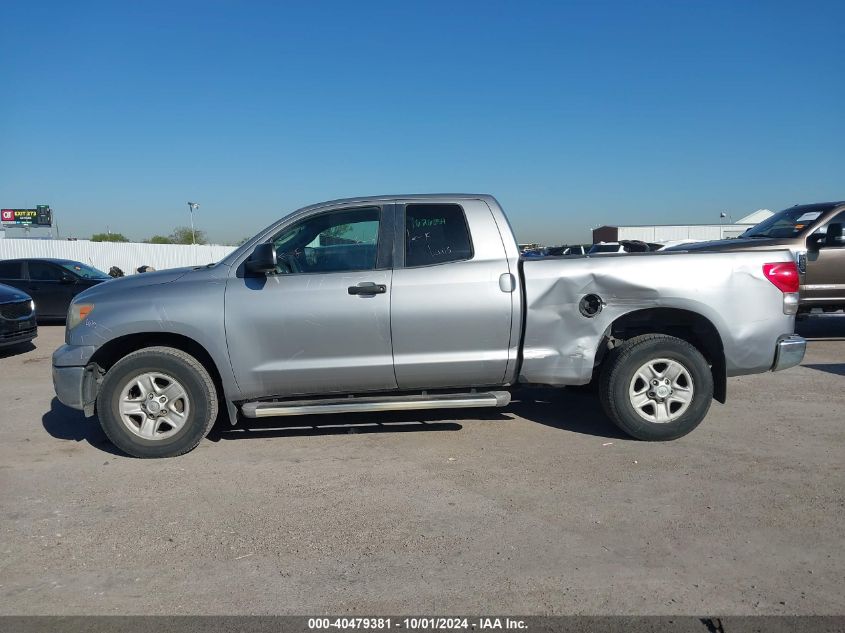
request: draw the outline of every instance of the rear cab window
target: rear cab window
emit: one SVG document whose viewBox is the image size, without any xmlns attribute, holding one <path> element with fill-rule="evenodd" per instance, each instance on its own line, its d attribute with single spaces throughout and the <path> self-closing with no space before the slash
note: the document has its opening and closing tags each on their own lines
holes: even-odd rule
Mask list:
<svg viewBox="0 0 845 633">
<path fill-rule="evenodd" d="M 464 211 L 459 204 L 407 204 L 405 208 L 405 267 L 415 267 L 469 260 L 473 257 L 474 251 Z"/>
</svg>

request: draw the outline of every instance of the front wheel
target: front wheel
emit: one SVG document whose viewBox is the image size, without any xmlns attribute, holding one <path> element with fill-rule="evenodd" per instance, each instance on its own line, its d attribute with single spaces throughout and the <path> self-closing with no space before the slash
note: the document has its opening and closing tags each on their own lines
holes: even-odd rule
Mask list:
<svg viewBox="0 0 845 633">
<path fill-rule="evenodd" d="M 116 363 L 105 375 L 97 400 L 97 411 L 103 431 L 117 447 L 132 456 L 142 458 L 170 457 L 183 454 L 195 448 L 211 428 L 217 416 L 218 404 L 215 386 L 207 370 L 192 356 L 180 350 L 167 347 L 150 347 L 133 352 Z"/>
<path fill-rule="evenodd" d="M 651 441 L 673 440 L 686 435 L 699 425 L 708 412 L 713 396 L 713 379 L 709 365 L 700 352 L 686 341 L 666 335 L 648 334 L 630 339 L 614 350 L 602 370 L 600 385 L 600 396 L 605 412 L 620 429 L 637 439 Z"/>
</svg>

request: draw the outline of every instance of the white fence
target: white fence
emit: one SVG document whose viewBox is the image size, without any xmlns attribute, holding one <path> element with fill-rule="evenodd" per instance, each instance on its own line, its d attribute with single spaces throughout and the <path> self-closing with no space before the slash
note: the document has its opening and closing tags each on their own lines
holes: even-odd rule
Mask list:
<svg viewBox="0 0 845 633">
<path fill-rule="evenodd" d="M 217 245 L 189 245 L 93 242 L 87 240 L 71 241 L 36 239 L 8 239 L 0 239 L 0 260 L 20 258 L 54 258 L 74 260 L 88 264 L 107 273 L 111 266 L 117 266 L 127 275 L 135 273 L 138 267 L 148 265 L 158 270 L 187 266 L 203 265 L 220 260 L 233 251 L 236 247 Z"/>
<path fill-rule="evenodd" d="M 755 225 L 749 224 L 726 224 L 722 225 L 666 225 L 644 226 L 618 226 L 618 240 L 638 240 L 658 243 L 679 240 L 693 239 L 698 240 L 718 240 L 735 237 Z"/>
</svg>

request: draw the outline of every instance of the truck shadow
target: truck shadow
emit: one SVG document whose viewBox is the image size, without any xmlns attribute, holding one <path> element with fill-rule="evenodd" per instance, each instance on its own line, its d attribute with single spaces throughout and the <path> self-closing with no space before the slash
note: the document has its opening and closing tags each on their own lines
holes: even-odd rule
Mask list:
<svg viewBox="0 0 845 633">
<path fill-rule="evenodd" d="M 514 401 L 507 409 L 525 420 L 562 430 L 580 434 L 606 438 L 633 440 L 616 427 L 604 413 L 601 407 L 597 390 L 592 384 L 583 387 L 555 388 L 527 388 L 516 392 Z"/>
<path fill-rule="evenodd" d="M 840 376 L 845 376 L 845 363 L 834 363 L 832 364 L 805 364 L 801 366 Z"/>
<path fill-rule="evenodd" d="M 36 346 L 31 342 L 25 342 L 0 348 L 0 359 L 1 359 L 27 353 L 36 349 Z"/>
<path fill-rule="evenodd" d="M 826 315 L 812 315 L 796 322 L 796 333 L 810 340 L 831 341 L 840 341 L 845 340 L 845 314 L 830 314 Z"/>
<path fill-rule="evenodd" d="M 212 441 L 293 437 L 310 436 L 442 431 L 458 431 L 462 429 L 462 425 L 454 421 L 447 421 L 424 419 L 420 415 L 415 419 L 400 419 L 396 416 L 391 416 L 388 420 L 386 414 L 344 414 L 341 421 L 338 416 L 320 416 L 316 415 L 283 417 L 273 419 L 241 421 L 237 426 L 231 427 L 227 421 L 218 422 L 206 438 Z"/>
<path fill-rule="evenodd" d="M 57 439 L 76 442 L 85 442 L 103 451 L 114 455 L 125 456 L 123 452 L 113 446 L 102 430 L 96 417 L 90 418 L 85 418 L 82 412 L 63 405 L 56 397 L 51 400 L 51 409 L 42 416 L 42 427 L 53 437 Z"/>
<path fill-rule="evenodd" d="M 243 420 L 234 428 L 225 421 L 219 421 L 208 436 L 211 441 L 355 434 L 416 432 L 451 432 L 463 430 L 463 423 L 478 421 L 513 423 L 524 420 L 560 430 L 606 438 L 627 439 L 602 413 L 596 395 L 585 390 L 538 388 L 517 391 L 511 405 L 502 409 L 462 409 L 349 414 L 342 416 L 320 415 L 271 418 L 264 420 Z M 42 426 L 55 439 L 77 442 L 85 442 L 98 449 L 114 455 L 125 456 L 105 436 L 96 418 L 85 418 L 82 412 L 69 408 L 53 397 L 50 410 L 42 416 Z"/>
</svg>

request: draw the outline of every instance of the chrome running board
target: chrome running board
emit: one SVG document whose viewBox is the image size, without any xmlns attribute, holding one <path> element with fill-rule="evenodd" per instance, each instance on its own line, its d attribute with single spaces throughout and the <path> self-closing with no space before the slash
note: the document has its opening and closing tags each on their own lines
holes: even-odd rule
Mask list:
<svg viewBox="0 0 845 633">
<path fill-rule="evenodd" d="M 511 393 L 506 391 L 490 391 L 492 392 L 410 395 L 374 397 L 357 397 L 273 402 L 261 401 L 244 403 L 241 407 L 242 414 L 248 418 L 302 415 L 415 410 L 488 407 L 504 407 L 510 403 Z"/>
</svg>

